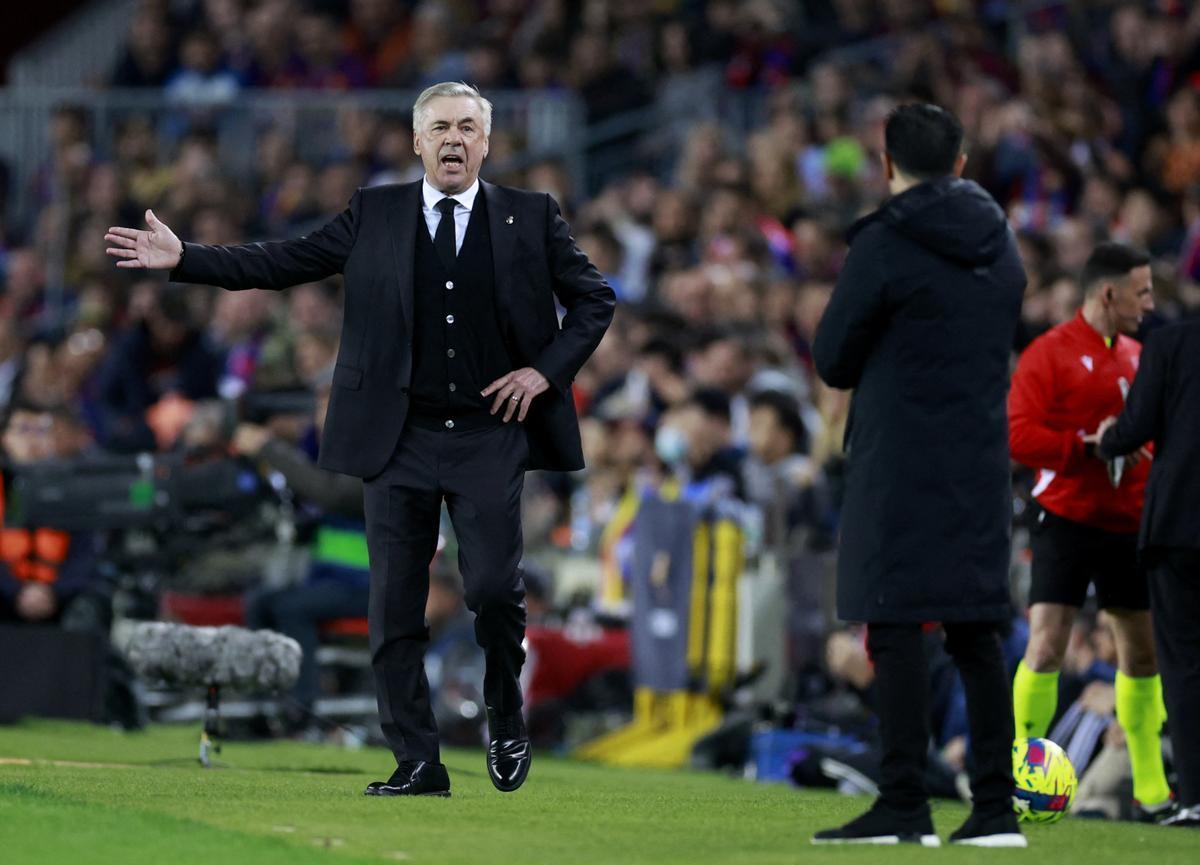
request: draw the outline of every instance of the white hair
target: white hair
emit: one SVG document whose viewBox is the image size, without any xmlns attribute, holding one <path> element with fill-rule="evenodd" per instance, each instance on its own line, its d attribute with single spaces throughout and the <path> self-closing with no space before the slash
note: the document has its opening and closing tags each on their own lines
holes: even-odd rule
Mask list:
<svg viewBox="0 0 1200 865">
<path fill-rule="evenodd" d="M 492 103 L 481 95 L 477 88 L 464 82 L 441 82 L 425 89 L 419 96 L 413 106 L 413 118 L 414 130 L 419 132 L 424 125 L 429 109 L 429 103 L 434 99 L 441 97 L 469 97 L 475 99 L 481 111 L 485 136 L 490 136 L 492 120 Z"/>
</svg>

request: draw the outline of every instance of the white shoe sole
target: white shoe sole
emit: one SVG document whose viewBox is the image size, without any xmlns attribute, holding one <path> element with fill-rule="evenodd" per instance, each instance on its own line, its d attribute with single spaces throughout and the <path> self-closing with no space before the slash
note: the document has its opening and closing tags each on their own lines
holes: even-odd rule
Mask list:
<svg viewBox="0 0 1200 865">
<path fill-rule="evenodd" d="M 811 843 L 815 845 L 846 845 L 850 844 L 869 845 L 898 845 L 902 843 L 900 837 L 896 835 L 886 835 L 857 838 L 833 839 L 822 839 L 812 838 Z M 941 847 L 941 842 L 937 835 L 920 835 L 919 844 L 924 847 Z"/>
<path fill-rule="evenodd" d="M 954 845 L 994 848 L 1026 848 L 1028 844 L 1025 836 L 1019 833 L 1002 833 L 993 835 L 982 836 L 952 841 Z"/>
</svg>

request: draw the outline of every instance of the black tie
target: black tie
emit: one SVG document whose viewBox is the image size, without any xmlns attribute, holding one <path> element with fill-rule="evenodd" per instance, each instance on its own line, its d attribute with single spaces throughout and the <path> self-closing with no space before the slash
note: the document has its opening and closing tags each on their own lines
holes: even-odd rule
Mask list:
<svg viewBox="0 0 1200 865">
<path fill-rule="evenodd" d="M 446 197 L 437 203 L 436 208 L 442 214 L 436 230 L 434 239 L 435 247 L 442 260 L 444 266 L 448 269 L 452 268 L 456 259 L 455 225 L 454 210 L 457 202 L 452 198 Z"/>
</svg>

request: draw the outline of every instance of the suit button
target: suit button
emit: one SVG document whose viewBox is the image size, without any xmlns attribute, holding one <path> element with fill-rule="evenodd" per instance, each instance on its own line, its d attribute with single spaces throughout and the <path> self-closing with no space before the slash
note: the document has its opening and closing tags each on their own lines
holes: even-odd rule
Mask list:
<svg viewBox="0 0 1200 865">
<path fill-rule="evenodd" d="M 449 384 L 449 389 L 452 393 L 456 391 L 456 384 L 452 382 L 450 383 Z"/>
<path fill-rule="evenodd" d="M 447 419 L 445 422 L 445 427 L 448 429 L 453 429 L 455 425 L 453 419 Z"/>
<path fill-rule="evenodd" d="M 451 348 L 447 350 L 447 357 L 452 358 L 455 356 L 455 349 Z"/>
<path fill-rule="evenodd" d="M 451 290 L 455 287 L 453 281 L 446 281 L 445 286 L 446 290 Z"/>
<path fill-rule="evenodd" d="M 454 314 L 450 314 L 446 316 L 446 322 L 449 324 L 453 324 L 455 320 Z"/>
</svg>

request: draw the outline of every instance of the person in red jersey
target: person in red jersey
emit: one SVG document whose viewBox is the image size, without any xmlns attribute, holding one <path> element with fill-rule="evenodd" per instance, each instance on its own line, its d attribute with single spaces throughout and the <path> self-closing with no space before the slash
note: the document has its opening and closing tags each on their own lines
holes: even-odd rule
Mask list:
<svg viewBox="0 0 1200 865">
<path fill-rule="evenodd" d="M 1131 337 L 1154 306 L 1148 255 L 1119 243 L 1100 243 L 1083 267 L 1084 304 L 1075 317 L 1037 338 L 1020 358 L 1009 394 L 1010 447 L 1013 459 L 1039 471 L 1032 493 L 1037 503 L 1031 541 L 1033 557 L 1030 595 L 1030 640 L 1013 685 L 1015 725 L 1017 736 L 1044 737 L 1056 712 L 1059 675 L 1072 625 L 1093 584 L 1099 606 L 1112 614 L 1117 647 L 1116 710 L 1128 743 L 1134 778 L 1134 795 L 1147 819 L 1169 816 L 1172 803 L 1161 757 L 1162 698 L 1153 642 L 1147 582 L 1137 565 L 1137 537 L 1151 455 L 1143 449 L 1123 461 L 1104 461 L 1094 454 L 1090 434 L 1104 418 L 1119 413 L 1137 372 L 1141 344 Z"/>
</svg>

